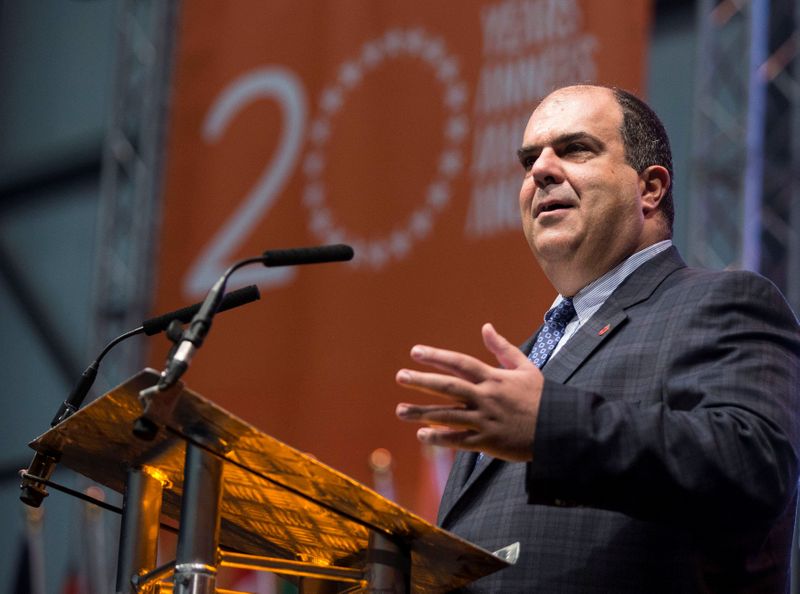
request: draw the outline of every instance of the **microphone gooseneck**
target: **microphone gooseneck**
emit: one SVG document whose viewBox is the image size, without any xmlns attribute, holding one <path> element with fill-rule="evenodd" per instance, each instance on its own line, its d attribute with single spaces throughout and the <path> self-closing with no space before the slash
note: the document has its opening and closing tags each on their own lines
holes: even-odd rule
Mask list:
<svg viewBox="0 0 800 594">
<path fill-rule="evenodd" d="M 227 281 L 234 271 L 249 264 L 260 263 L 268 267 L 290 266 L 345 261 L 352 260 L 354 253 L 352 247 L 344 244 L 327 245 L 264 251 L 261 256 L 245 259 L 237 262 L 227 269 L 211 288 L 202 304 L 192 319 L 174 354 L 169 360 L 157 385 L 159 391 L 166 390 L 175 384 L 186 371 L 196 351 L 201 347 L 210 328 L 213 318 L 219 307 Z"/>
</svg>

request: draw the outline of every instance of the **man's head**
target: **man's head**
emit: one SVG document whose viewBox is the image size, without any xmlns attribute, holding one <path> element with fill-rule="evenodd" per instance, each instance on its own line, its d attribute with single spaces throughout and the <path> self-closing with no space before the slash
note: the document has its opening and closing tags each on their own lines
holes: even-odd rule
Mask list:
<svg viewBox="0 0 800 594">
<path fill-rule="evenodd" d="M 627 93 L 597 86 L 576 86 L 560 89 L 547 96 L 534 111 L 527 125 L 519 155 L 526 174 L 519 194 L 523 227 L 532 251 L 547 275 L 562 295 L 573 294 L 635 252 L 671 235 L 671 225 L 663 202 L 669 192 L 672 162 L 648 162 L 653 158 L 660 159 L 664 149 L 669 160 L 669 150 L 663 130 L 649 109 Z"/>
</svg>

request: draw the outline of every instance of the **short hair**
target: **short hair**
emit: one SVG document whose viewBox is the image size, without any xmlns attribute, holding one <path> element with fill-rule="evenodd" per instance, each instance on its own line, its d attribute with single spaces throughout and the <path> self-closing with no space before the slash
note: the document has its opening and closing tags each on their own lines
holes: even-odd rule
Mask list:
<svg viewBox="0 0 800 594">
<path fill-rule="evenodd" d="M 623 113 L 623 121 L 620 130 L 623 142 L 626 162 L 640 174 L 650 165 L 660 165 L 668 170 L 671 180 L 674 180 L 672 157 L 669 139 L 663 124 L 654 111 L 646 103 L 630 92 L 614 87 L 610 88 Z M 671 237 L 674 221 L 674 206 L 672 190 L 673 185 L 672 181 L 658 207 L 664 218 Z"/>
</svg>

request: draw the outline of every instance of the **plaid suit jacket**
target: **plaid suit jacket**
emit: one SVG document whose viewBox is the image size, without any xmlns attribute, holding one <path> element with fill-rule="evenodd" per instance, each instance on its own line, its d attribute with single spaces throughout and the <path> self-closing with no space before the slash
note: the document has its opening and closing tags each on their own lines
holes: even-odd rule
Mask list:
<svg viewBox="0 0 800 594">
<path fill-rule="evenodd" d="M 800 432 L 800 336 L 797 321 L 774 285 L 749 272 L 718 272 L 687 268 L 673 247 L 638 268 L 544 368 L 545 382 L 530 464 L 485 459 L 472 471 L 476 453 L 459 452 L 440 505 L 439 525 L 491 551 L 519 541 L 520 555 L 517 564 L 474 582 L 464 592 L 603 593 L 786 592 L 788 581 L 788 561 L 795 508 Z M 536 335 L 521 348 L 528 353 Z"/>
</svg>

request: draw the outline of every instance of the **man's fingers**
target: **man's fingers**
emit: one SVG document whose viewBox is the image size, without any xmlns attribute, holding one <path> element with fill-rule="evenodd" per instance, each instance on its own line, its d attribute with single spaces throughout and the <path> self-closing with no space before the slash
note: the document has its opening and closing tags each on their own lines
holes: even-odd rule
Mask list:
<svg viewBox="0 0 800 594">
<path fill-rule="evenodd" d="M 449 429 L 479 429 L 477 412 L 457 405 L 420 405 L 401 403 L 396 408 L 396 414 L 401 420 L 436 425 L 445 426 Z"/>
<path fill-rule="evenodd" d="M 453 376 L 442 374 L 402 369 L 396 374 L 396 382 L 403 386 L 440 396 L 446 396 L 452 398 L 469 406 L 473 406 L 476 400 L 475 391 L 475 385 L 469 381 Z"/>
<path fill-rule="evenodd" d="M 457 448 L 465 450 L 480 451 L 481 447 L 476 442 L 478 434 L 473 431 L 465 430 L 451 430 L 446 428 L 432 427 L 424 427 L 417 430 L 417 437 L 419 441 L 427 445 Z"/>
<path fill-rule="evenodd" d="M 482 326 L 482 335 L 484 344 L 489 351 L 494 355 L 503 368 L 508 369 L 515 369 L 523 365 L 529 364 L 527 357 L 514 345 L 496 331 L 492 324 L 487 323 Z"/>
<path fill-rule="evenodd" d="M 439 372 L 427 372 L 401 368 L 397 373 L 396 380 L 399 385 L 445 398 L 443 403 L 421 405 L 402 403 L 397 406 L 396 413 L 399 419 L 424 425 L 416 434 L 422 443 L 483 452 L 499 458 L 516 461 L 529 461 L 532 454 L 531 444 L 538 414 L 539 400 L 544 379 L 541 373 L 518 348 L 497 333 L 492 324 L 485 324 L 482 329 L 482 336 L 486 347 L 496 358 L 503 370 L 461 353 L 420 345 L 414 347 L 410 353 L 415 362 L 436 368 Z"/>
<path fill-rule="evenodd" d="M 465 354 L 423 345 L 416 345 L 411 350 L 411 358 L 418 363 L 431 366 L 473 383 L 478 383 L 484 380 L 490 368 L 484 362 Z"/>
</svg>

